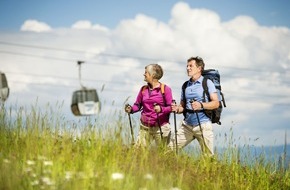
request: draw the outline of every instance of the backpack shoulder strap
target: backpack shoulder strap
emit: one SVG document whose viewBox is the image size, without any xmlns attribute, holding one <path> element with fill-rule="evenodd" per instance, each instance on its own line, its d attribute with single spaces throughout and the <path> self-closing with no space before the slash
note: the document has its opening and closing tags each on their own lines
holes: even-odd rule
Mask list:
<svg viewBox="0 0 290 190">
<path fill-rule="evenodd" d="M 166 85 L 162 83 L 160 83 L 161 85 L 161 92 L 163 99 L 164 105 L 166 106 L 167 105 L 165 95 L 165 87 Z"/>
<path fill-rule="evenodd" d="M 161 83 L 160 82 L 161 86 L 161 92 L 164 96 L 165 92 L 165 84 Z"/>
<path fill-rule="evenodd" d="M 203 102 L 206 102 L 206 100 L 205 96 L 207 96 L 209 101 L 210 97 L 208 89 L 207 82 L 208 78 L 206 77 L 204 77 L 202 82 L 203 90 L 204 90 L 203 93 Z"/>
<path fill-rule="evenodd" d="M 190 81 L 185 81 L 182 86 L 182 90 L 183 94 L 182 92 L 183 96 L 183 100 L 186 105 L 186 100 L 185 91 L 188 85 L 188 82 Z M 184 109 L 183 113 L 184 119 L 186 116 L 186 109 Z"/>
<path fill-rule="evenodd" d="M 183 98 L 185 101 L 186 99 L 185 92 L 185 88 L 186 89 L 188 85 L 188 81 L 185 81 L 182 86 Z"/>
</svg>

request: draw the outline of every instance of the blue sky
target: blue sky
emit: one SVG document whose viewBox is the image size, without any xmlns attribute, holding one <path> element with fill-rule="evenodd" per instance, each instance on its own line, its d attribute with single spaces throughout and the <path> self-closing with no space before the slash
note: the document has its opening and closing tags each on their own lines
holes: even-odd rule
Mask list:
<svg viewBox="0 0 290 190">
<path fill-rule="evenodd" d="M 84 118 L 76 118 L 71 114 L 70 105 L 72 92 L 79 88 L 77 60 L 82 60 L 86 63 L 82 69 L 83 83 L 97 89 L 103 106 L 101 114 L 113 113 L 123 108 L 124 102 L 132 104 L 143 82 L 144 66 L 152 62 L 157 62 L 163 66 L 165 74 L 161 81 L 172 87 L 174 98 L 179 102 L 181 86 L 186 79 L 185 66 L 188 57 L 197 55 L 203 57 L 206 63 L 206 68 L 215 68 L 220 71 L 223 91 L 225 95 L 228 107 L 224 109 L 221 126 L 215 127 L 215 134 L 222 134 L 233 129 L 235 138 L 244 143 L 259 145 L 279 145 L 284 143 L 286 131 L 289 135 L 290 111 L 290 42 L 290 1 L 284 0 L 271 1 L 259 0 L 227 1 L 223 0 L 163 1 L 78 1 L 48 0 L 44 1 L 34 0 L 19 1 L 11 0 L 0 0 L 0 70 L 6 73 L 11 92 L 6 104 L 7 107 L 12 106 L 17 111 L 14 105 L 30 107 L 37 100 L 39 106 L 46 107 L 47 103 L 63 102 L 63 112 L 68 120 L 77 121 Z M 134 118 L 137 123 L 140 115 L 134 114 Z M 178 116 L 178 121 L 182 121 L 182 116 Z"/>
<path fill-rule="evenodd" d="M 77 20 L 85 19 L 108 27 L 113 28 L 118 24 L 120 20 L 127 18 L 133 18 L 137 13 L 142 13 L 165 22 L 170 18 L 170 11 L 172 7 L 177 1 L 170 0 L 162 1 L 143 0 L 139 1 L 126 0 L 120 1 L 111 1 L 89 0 L 80 1 L 76 0 L 72 0 L 68 1 L 64 0 L 47 0 L 43 1 L 33 0 L 27 0 L 23 1 L 19 0 L 0 0 L 0 29 L 8 30 L 17 30 L 22 23 L 28 19 L 36 19 L 48 23 L 53 27 L 62 27 L 69 26 Z M 247 15 L 255 18 L 259 24 L 269 26 L 290 26 L 290 11 L 289 13 L 290 3 L 288 0 L 217 0 L 219 1 L 212 0 L 193 0 L 189 1 L 184 1 L 190 4 L 194 8 L 203 8 L 210 9 L 218 13 L 223 21 L 229 20 L 239 15 Z"/>
</svg>

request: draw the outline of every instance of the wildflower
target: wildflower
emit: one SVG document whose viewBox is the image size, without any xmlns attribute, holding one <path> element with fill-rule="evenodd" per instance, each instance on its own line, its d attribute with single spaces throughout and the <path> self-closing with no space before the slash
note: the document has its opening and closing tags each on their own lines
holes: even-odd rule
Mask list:
<svg viewBox="0 0 290 190">
<path fill-rule="evenodd" d="M 169 190 L 181 190 L 181 189 L 177 187 L 173 187 Z"/>
<path fill-rule="evenodd" d="M 145 176 L 144 174 L 144 178 L 148 180 L 152 180 L 153 178 L 154 177 L 150 174 L 146 174 Z"/>
<path fill-rule="evenodd" d="M 24 171 L 27 173 L 28 173 L 32 172 L 32 168 L 28 167 L 27 168 L 26 167 Z"/>
<path fill-rule="evenodd" d="M 51 161 L 45 161 L 43 162 L 44 166 L 52 166 L 53 164 L 53 162 Z"/>
<path fill-rule="evenodd" d="M 83 172 L 78 172 L 77 175 L 78 178 L 81 179 L 86 179 L 87 177 L 85 173 Z"/>
<path fill-rule="evenodd" d="M 26 161 L 27 165 L 34 165 L 35 163 L 35 162 L 31 160 L 28 160 Z"/>
<path fill-rule="evenodd" d="M 8 164 L 9 162 L 10 164 L 10 160 L 6 159 L 4 159 L 3 162 Z"/>
<path fill-rule="evenodd" d="M 124 175 L 121 173 L 113 173 L 111 177 L 113 180 L 120 180 L 124 178 Z"/>
<path fill-rule="evenodd" d="M 47 185 L 52 185 L 55 183 L 52 181 L 51 180 L 49 177 L 43 177 L 42 180 L 43 183 Z"/>
<path fill-rule="evenodd" d="M 37 180 L 35 180 L 30 183 L 32 184 L 30 185 L 35 186 L 39 184 L 39 181 Z"/>
<path fill-rule="evenodd" d="M 73 174 L 72 172 L 68 171 L 66 172 L 65 173 L 65 178 L 66 180 L 70 180 L 72 178 Z"/>
</svg>

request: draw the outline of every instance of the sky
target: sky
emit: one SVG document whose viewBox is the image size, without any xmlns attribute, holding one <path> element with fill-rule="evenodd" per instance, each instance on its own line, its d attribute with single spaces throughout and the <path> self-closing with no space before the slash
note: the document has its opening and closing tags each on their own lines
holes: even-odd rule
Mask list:
<svg viewBox="0 0 290 190">
<path fill-rule="evenodd" d="M 5 103 L 6 108 L 12 107 L 15 115 L 21 106 L 31 109 L 31 104 L 47 110 L 48 104 L 55 109 L 54 113 L 60 112 L 70 121 L 86 120 L 86 117 L 74 117 L 70 110 L 72 93 L 80 88 L 77 61 L 84 61 L 81 72 L 82 82 L 85 86 L 97 89 L 102 105 L 102 110 L 98 118 L 114 113 L 123 113 L 124 103 L 133 104 L 140 88 L 145 84 L 143 75 L 145 66 L 151 63 L 158 63 L 164 68 L 164 75 L 161 81 L 172 88 L 174 100 L 180 101 L 181 84 L 188 79 L 186 72 L 186 60 L 192 56 L 199 56 L 204 59 L 206 68 L 218 69 L 221 75 L 222 90 L 225 96 L 227 107 L 223 109 L 221 126 L 214 124 L 214 131 L 216 135 L 216 146 L 224 143 L 225 134 L 232 134 L 236 143 L 263 146 L 283 145 L 285 141 L 290 142 L 289 126 L 290 118 L 290 33 L 290 1 L 286 0 L 267 1 L 263 0 L 245 0 L 241 1 L 229 0 L 214 1 L 206 0 L 176 1 L 170 0 L 157 2 L 152 0 L 140 1 L 110 1 L 86 0 L 82 1 L 72 0 L 68 1 L 60 0 L 41 1 L 35 0 L 0 0 L 0 71 L 5 73 L 10 90 L 9 98 Z M 136 132 L 140 113 L 133 115 Z M 178 114 L 177 123 L 181 122 L 182 116 Z M 171 117 L 172 129 L 174 128 Z"/>
</svg>

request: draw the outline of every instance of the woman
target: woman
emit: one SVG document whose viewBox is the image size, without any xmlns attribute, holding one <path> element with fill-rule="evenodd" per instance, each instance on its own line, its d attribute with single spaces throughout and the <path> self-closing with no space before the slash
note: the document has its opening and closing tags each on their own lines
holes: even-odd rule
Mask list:
<svg viewBox="0 0 290 190">
<path fill-rule="evenodd" d="M 163 75 L 163 70 L 161 66 L 157 64 L 150 64 L 145 67 L 144 80 L 148 83 L 141 88 L 138 94 L 135 102 L 132 106 L 128 105 L 125 107 L 125 111 L 132 114 L 141 111 L 140 126 L 139 132 L 135 146 L 142 147 L 148 147 L 155 140 L 156 145 L 160 145 L 162 139 L 162 145 L 167 145 L 169 142 L 171 131 L 171 127 L 169 121 L 171 110 L 172 95 L 172 91 L 170 87 L 159 82 Z"/>
</svg>

